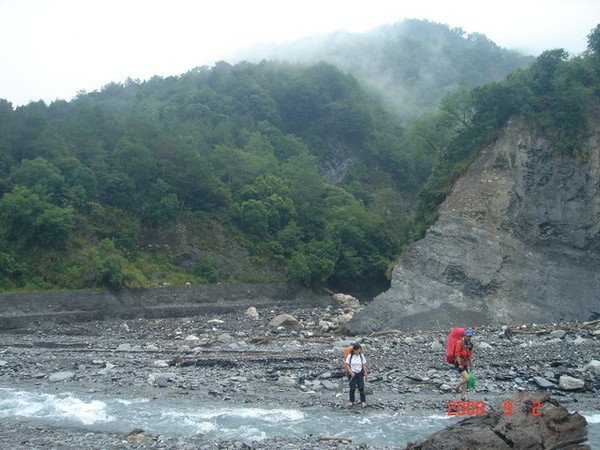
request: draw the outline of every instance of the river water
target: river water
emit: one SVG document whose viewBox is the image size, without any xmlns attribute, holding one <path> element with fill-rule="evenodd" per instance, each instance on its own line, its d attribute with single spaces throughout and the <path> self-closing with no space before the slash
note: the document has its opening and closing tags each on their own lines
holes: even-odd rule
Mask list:
<svg viewBox="0 0 600 450">
<path fill-rule="evenodd" d="M 402 446 L 428 435 L 460 419 L 430 412 L 385 412 L 367 409 L 355 409 L 343 411 L 324 411 L 318 408 L 304 408 L 300 409 L 263 406 L 238 405 L 212 402 L 197 404 L 186 400 L 134 398 L 96 398 L 88 394 L 76 394 L 69 392 L 53 394 L 0 387 L 0 418 L 23 418 L 62 428 L 75 428 L 88 431 L 129 432 L 135 428 L 142 428 L 149 434 L 159 434 L 184 437 L 202 434 L 220 439 L 259 441 L 266 438 L 278 436 L 317 435 L 350 437 L 355 444 L 365 443 L 378 446 Z M 583 413 L 588 421 L 589 444 L 594 448 L 600 448 L 600 414 L 596 412 Z"/>
</svg>

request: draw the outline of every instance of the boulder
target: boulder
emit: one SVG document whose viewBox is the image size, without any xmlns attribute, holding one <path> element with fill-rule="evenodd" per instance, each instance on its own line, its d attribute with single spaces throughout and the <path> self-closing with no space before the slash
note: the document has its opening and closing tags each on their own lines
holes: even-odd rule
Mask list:
<svg viewBox="0 0 600 450">
<path fill-rule="evenodd" d="M 148 376 L 148 383 L 162 388 L 167 386 L 169 380 L 174 378 L 175 375 L 171 373 L 153 373 Z"/>
<path fill-rule="evenodd" d="M 295 327 L 299 326 L 299 322 L 294 316 L 287 314 L 280 314 L 272 319 L 269 323 L 270 327 L 276 328 L 280 326 L 289 327 Z"/>
<path fill-rule="evenodd" d="M 74 378 L 75 374 L 72 372 L 56 372 L 49 376 L 49 378 L 48 378 L 50 382 L 58 382 L 70 380 Z"/>
<path fill-rule="evenodd" d="M 540 387 L 545 389 L 554 388 L 555 386 L 554 384 L 542 377 L 536 376 L 537 377 L 533 377 L 533 381 Z"/>
<path fill-rule="evenodd" d="M 360 301 L 353 297 L 352 296 L 340 293 L 332 294 L 332 300 L 343 309 L 359 309 L 361 306 Z"/>
<path fill-rule="evenodd" d="M 583 389 L 585 385 L 585 381 L 566 375 L 562 375 L 559 380 L 559 388 L 563 390 L 576 390 Z"/>
<path fill-rule="evenodd" d="M 586 371 L 600 375 L 600 361 L 596 360 L 593 360 L 585 366 L 583 370 Z"/>
<path fill-rule="evenodd" d="M 535 450 L 555 448 L 584 449 L 590 447 L 577 445 L 586 441 L 586 419 L 578 413 L 571 413 L 556 400 L 543 393 L 522 392 L 513 396 L 510 400 L 513 407 L 513 413 L 505 416 L 503 407 L 493 412 L 486 406 L 486 415 L 469 417 L 418 442 L 409 444 L 405 450 L 442 450 L 474 448 L 491 449 L 512 449 L 517 448 Z M 539 402 L 538 415 L 532 413 L 533 402 Z"/>
<path fill-rule="evenodd" d="M 294 387 L 296 386 L 298 382 L 297 378 L 290 376 L 280 376 L 276 382 L 277 386 L 288 387 Z"/>
<path fill-rule="evenodd" d="M 253 319 L 258 319 L 259 317 L 259 315 L 257 309 L 254 307 L 249 307 L 246 312 L 245 315 Z"/>
<path fill-rule="evenodd" d="M 562 339 L 566 334 L 567 333 L 563 330 L 555 330 L 548 334 L 551 339 Z"/>
</svg>

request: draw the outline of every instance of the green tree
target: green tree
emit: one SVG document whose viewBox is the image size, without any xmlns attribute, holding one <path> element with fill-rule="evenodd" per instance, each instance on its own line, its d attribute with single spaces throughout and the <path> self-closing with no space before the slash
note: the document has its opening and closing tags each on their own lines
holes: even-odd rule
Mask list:
<svg viewBox="0 0 600 450">
<path fill-rule="evenodd" d="M 15 184 L 25 186 L 29 188 L 34 192 L 43 196 L 58 196 L 62 187 L 64 186 L 65 180 L 59 169 L 45 159 L 40 157 L 31 160 L 23 160 L 18 168 L 11 173 L 11 181 Z"/>
<path fill-rule="evenodd" d="M 587 49 L 591 52 L 596 54 L 600 54 L 600 23 L 590 32 L 587 37 Z"/>
<path fill-rule="evenodd" d="M 333 273 L 338 254 L 338 250 L 336 244 L 332 242 L 322 241 L 312 241 L 304 246 L 300 251 L 294 252 L 289 262 L 286 270 L 288 278 L 292 282 L 309 287 L 313 287 L 323 285 Z"/>
<path fill-rule="evenodd" d="M 38 195 L 26 187 L 16 187 L 12 192 L 4 195 L 0 202 L 0 219 L 5 236 L 20 246 L 35 245 L 44 248 L 60 248 L 64 246 L 72 234 L 75 223 L 73 212 L 69 209 L 58 207 L 44 200 Z"/>
</svg>

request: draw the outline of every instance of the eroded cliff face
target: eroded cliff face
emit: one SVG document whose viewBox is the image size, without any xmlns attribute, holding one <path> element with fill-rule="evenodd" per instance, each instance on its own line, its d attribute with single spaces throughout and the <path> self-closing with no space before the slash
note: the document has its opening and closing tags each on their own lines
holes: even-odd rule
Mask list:
<svg viewBox="0 0 600 450">
<path fill-rule="evenodd" d="M 467 326 L 489 323 L 505 323 L 550 322 L 566 320 L 585 320 L 600 313 L 600 124 L 596 123 L 589 141 L 591 156 L 586 162 L 578 162 L 571 158 L 555 158 L 547 141 L 532 130 L 523 119 L 516 118 L 511 121 L 494 145 L 482 151 L 460 179 L 440 209 L 439 218 L 423 239 L 415 243 L 403 256 L 394 269 L 391 287 L 360 312 L 346 327 L 350 333 L 362 333 L 384 329 L 445 328 L 456 325 Z"/>
</svg>

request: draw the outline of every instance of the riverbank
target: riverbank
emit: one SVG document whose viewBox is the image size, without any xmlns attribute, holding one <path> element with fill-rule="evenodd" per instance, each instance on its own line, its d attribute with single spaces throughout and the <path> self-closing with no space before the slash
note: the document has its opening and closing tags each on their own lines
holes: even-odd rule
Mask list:
<svg viewBox="0 0 600 450">
<path fill-rule="evenodd" d="M 0 332 L 0 388 L 42 395 L 71 396 L 74 410 L 88 408 L 92 401 L 108 402 L 117 399 L 124 402 L 145 399 L 151 402 L 192 405 L 214 404 L 284 411 L 322 411 L 323 416 L 348 417 L 348 421 L 374 419 L 376 415 L 404 414 L 407 418 L 425 411 L 441 419 L 447 414 L 448 401 L 458 400 L 449 393 L 458 376 L 444 362 L 446 330 L 426 330 L 409 334 L 395 331 L 377 335 L 350 337 L 340 334 L 338 325 L 345 312 L 333 305 L 322 307 L 283 303 L 257 309 L 256 315 L 243 309 L 175 318 L 114 319 L 65 324 L 33 322 L 22 329 Z M 570 410 L 595 411 L 599 409 L 600 373 L 588 365 L 600 352 L 600 323 L 594 322 L 541 326 L 529 325 L 504 329 L 496 327 L 476 329 L 475 369 L 478 379 L 476 389 L 470 393 L 470 400 L 487 402 L 486 407 L 499 407 L 517 391 L 545 390 Z M 295 436 L 283 432 L 280 436 L 261 436 L 260 440 L 245 437 L 224 439 L 215 432 L 179 434 L 147 429 L 127 437 L 137 426 L 131 421 L 131 430 L 101 431 L 84 423 L 70 426 L 23 412 L 10 415 L 5 412 L 0 430 L 0 448 L 218 448 L 329 448 L 339 446 L 346 448 L 399 448 L 393 443 L 372 445 L 361 435 L 342 436 L 354 439 L 351 443 L 318 440 L 319 436 L 329 435 L 327 427 L 319 434 Z M 341 348 L 354 340 L 362 341 L 371 369 L 367 410 L 361 411 L 347 408 L 347 385 L 341 374 Z M 574 379 L 573 389 L 559 386 L 565 375 Z M 294 317 L 284 320 L 283 313 Z"/>
</svg>

